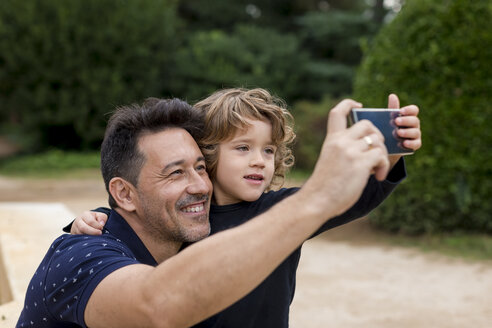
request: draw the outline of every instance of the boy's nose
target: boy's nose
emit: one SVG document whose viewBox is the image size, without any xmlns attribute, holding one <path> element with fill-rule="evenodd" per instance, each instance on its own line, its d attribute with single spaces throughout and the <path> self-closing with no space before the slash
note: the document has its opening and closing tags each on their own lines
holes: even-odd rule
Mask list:
<svg viewBox="0 0 492 328">
<path fill-rule="evenodd" d="M 265 166 L 265 160 L 262 153 L 259 151 L 254 151 L 256 152 L 252 152 L 252 156 L 250 160 L 250 165 L 253 166 L 261 166 L 261 167 Z"/>
</svg>

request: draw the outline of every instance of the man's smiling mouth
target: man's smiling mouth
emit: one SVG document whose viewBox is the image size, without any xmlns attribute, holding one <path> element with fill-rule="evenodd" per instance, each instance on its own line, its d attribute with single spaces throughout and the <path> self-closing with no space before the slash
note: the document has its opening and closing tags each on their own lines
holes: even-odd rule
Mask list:
<svg viewBox="0 0 492 328">
<path fill-rule="evenodd" d="M 193 213 L 202 212 L 204 210 L 204 206 L 203 204 L 199 204 L 197 205 L 193 205 L 183 208 L 182 211 L 186 213 Z"/>
</svg>

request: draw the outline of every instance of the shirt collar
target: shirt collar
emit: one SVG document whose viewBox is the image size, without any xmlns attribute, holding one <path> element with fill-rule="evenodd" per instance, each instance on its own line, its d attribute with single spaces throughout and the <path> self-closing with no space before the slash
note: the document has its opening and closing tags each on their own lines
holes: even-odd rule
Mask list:
<svg viewBox="0 0 492 328">
<path fill-rule="evenodd" d="M 157 266 L 157 263 L 153 257 L 135 232 L 130 226 L 124 218 L 114 210 L 111 210 L 110 214 L 104 228 L 106 230 L 112 235 L 119 239 L 129 247 L 134 254 L 137 260 L 142 263 L 148 265 Z"/>
</svg>

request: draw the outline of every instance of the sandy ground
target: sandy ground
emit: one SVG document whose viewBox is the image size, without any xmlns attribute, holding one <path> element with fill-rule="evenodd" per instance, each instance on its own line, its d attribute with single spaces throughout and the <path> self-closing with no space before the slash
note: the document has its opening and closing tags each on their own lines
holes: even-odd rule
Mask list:
<svg viewBox="0 0 492 328">
<path fill-rule="evenodd" d="M 384 327 L 467 327 L 484 328 L 492 327 L 492 264 L 488 262 L 471 262 L 430 253 L 422 253 L 414 249 L 395 247 L 379 239 L 381 235 L 372 231 L 366 218 L 331 231 L 305 244 L 298 274 L 296 295 L 291 310 L 291 326 L 295 328 L 338 327 L 359 328 Z M 87 178 L 55 180 L 47 179 L 39 180 L 16 179 L 0 177 L 0 202 L 63 202 L 74 214 L 106 204 L 106 194 L 101 179 L 93 175 Z"/>
</svg>

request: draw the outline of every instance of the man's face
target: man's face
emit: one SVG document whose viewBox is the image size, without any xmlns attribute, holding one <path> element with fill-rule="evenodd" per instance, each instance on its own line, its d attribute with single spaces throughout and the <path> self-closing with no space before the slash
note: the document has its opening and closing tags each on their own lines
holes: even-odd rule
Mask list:
<svg viewBox="0 0 492 328">
<path fill-rule="evenodd" d="M 159 240 L 165 240 L 181 242 L 193 242 L 206 237 L 210 232 L 210 225 L 208 216 L 212 191 L 212 186 L 206 171 L 205 161 L 196 143 L 189 133 L 182 129 L 172 128 L 164 131 L 142 136 L 139 141 L 139 149 L 144 155 L 146 160 L 141 170 L 137 187 L 139 202 L 137 213 L 144 222 L 144 227 L 150 235 Z"/>
</svg>

